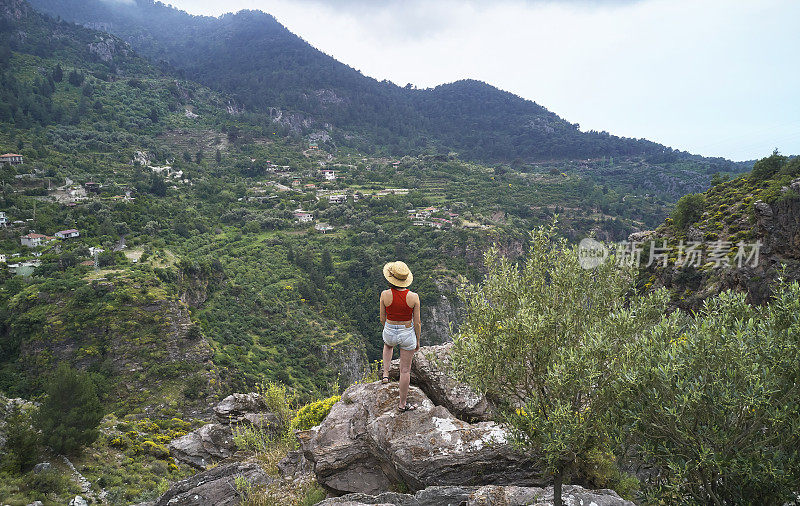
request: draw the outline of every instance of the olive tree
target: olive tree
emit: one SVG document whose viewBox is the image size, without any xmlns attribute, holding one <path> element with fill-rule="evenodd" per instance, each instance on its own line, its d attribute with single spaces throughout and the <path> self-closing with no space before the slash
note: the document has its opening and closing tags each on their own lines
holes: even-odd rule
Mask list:
<svg viewBox="0 0 800 506">
<path fill-rule="evenodd" d="M 556 504 L 561 504 L 561 488 L 563 481 L 590 452 L 606 448 L 616 421 L 615 375 L 626 343 L 648 330 L 659 321 L 668 301 L 662 290 L 643 297 L 635 294 L 632 288 L 632 270 L 618 268 L 612 258 L 589 271 L 581 267 L 577 248 L 569 246 L 564 239 L 557 239 L 554 225 L 533 231 L 530 236 L 530 247 L 524 262 L 519 266 L 492 249 L 485 254 L 486 277 L 480 284 L 464 284 L 459 293 L 465 305 L 465 320 L 453 344 L 453 373 L 498 402 L 500 417 L 510 428 L 514 443 L 539 461 L 553 477 Z"/>
<path fill-rule="evenodd" d="M 676 312 L 665 318 L 648 336 L 630 344 L 627 354 L 638 358 L 624 366 L 621 394 L 628 402 L 625 410 L 631 421 L 631 434 L 646 459 L 656 466 L 659 475 L 652 492 L 673 502 L 708 504 L 781 504 L 790 501 L 800 479 L 800 344 L 800 287 L 795 283 L 780 286 L 773 302 L 767 307 L 754 307 L 746 303 L 745 295 L 726 292 L 708 301 L 697 315 L 688 315 Z"/>
</svg>

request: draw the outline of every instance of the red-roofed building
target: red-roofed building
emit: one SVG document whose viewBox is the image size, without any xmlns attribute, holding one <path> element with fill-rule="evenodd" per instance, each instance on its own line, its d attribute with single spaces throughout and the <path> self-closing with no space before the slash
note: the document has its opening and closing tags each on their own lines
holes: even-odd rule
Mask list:
<svg viewBox="0 0 800 506">
<path fill-rule="evenodd" d="M 59 238 L 60 239 L 75 238 L 80 236 L 80 234 L 78 230 L 74 229 L 69 229 L 67 230 L 63 230 L 55 233 L 55 237 Z"/>
<path fill-rule="evenodd" d="M 18 154 L 8 153 L 0 155 L 0 163 L 8 163 L 13 165 L 18 164 L 23 164 L 23 156 Z"/>
</svg>

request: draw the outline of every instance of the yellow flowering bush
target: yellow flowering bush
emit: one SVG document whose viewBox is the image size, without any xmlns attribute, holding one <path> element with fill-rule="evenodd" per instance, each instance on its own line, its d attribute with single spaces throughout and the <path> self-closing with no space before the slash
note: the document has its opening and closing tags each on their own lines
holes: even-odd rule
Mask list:
<svg viewBox="0 0 800 506">
<path fill-rule="evenodd" d="M 328 414 L 334 404 L 340 400 L 341 396 L 337 395 L 326 399 L 313 402 L 305 405 L 298 410 L 290 425 L 293 430 L 306 430 L 320 424 Z"/>
</svg>

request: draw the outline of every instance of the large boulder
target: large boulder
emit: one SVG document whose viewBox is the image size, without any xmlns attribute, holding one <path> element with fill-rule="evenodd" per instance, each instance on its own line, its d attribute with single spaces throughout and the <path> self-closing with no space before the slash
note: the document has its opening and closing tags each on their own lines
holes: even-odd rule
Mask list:
<svg viewBox="0 0 800 506">
<path fill-rule="evenodd" d="M 225 424 L 232 424 L 247 423 L 267 427 L 280 428 L 281 423 L 278 417 L 270 411 L 263 397 L 257 393 L 235 393 L 226 397 L 215 406 L 214 411 L 215 415 L 220 423 Z"/>
<path fill-rule="evenodd" d="M 236 450 L 232 429 L 229 425 L 215 424 L 207 424 L 191 432 L 172 441 L 167 445 L 171 455 L 176 459 L 199 469 L 204 469 L 212 463 L 232 456 Z"/>
<path fill-rule="evenodd" d="M 411 369 L 411 383 L 421 389 L 434 403 L 445 407 L 458 418 L 468 421 L 488 421 L 492 419 L 493 409 L 486 397 L 478 393 L 469 386 L 453 379 L 448 370 L 450 365 L 450 355 L 452 348 L 452 342 L 436 346 L 421 347 L 414 357 Z M 399 379 L 399 360 L 394 360 L 390 372 L 390 378 Z"/>
<path fill-rule="evenodd" d="M 409 401 L 418 406 L 416 410 L 400 413 L 397 408 L 399 385 L 375 383 L 356 384 L 347 389 L 323 422 L 313 429 L 297 433 L 304 454 L 313 464 L 318 481 L 327 488 L 340 493 L 357 492 L 371 494 L 383 492 L 394 486 L 403 484 L 414 491 L 435 485 L 463 485 L 512 484 L 531 486 L 546 484 L 546 480 L 530 459 L 516 452 L 507 441 L 507 432 L 494 422 L 469 423 L 456 418 L 445 406 L 437 406 L 418 388 L 410 387 Z"/>
<path fill-rule="evenodd" d="M 553 502 L 553 488 L 522 487 L 512 486 L 485 486 L 481 487 L 429 487 L 412 495 L 389 492 L 371 496 L 366 494 L 355 493 L 321 501 L 315 506 L 365 506 L 369 505 L 394 506 L 528 506 L 551 506 Z M 636 506 L 632 502 L 622 499 L 613 490 L 588 490 L 578 486 L 563 486 L 562 497 L 565 506 Z"/>
<path fill-rule="evenodd" d="M 247 463 L 238 462 L 218 466 L 175 483 L 167 492 L 156 501 L 155 506 L 230 506 L 239 504 L 242 496 L 237 488 L 237 478 L 255 486 L 270 484 L 273 480 L 255 463 Z"/>
<path fill-rule="evenodd" d="M 225 398 L 214 407 L 214 413 L 220 423 L 209 423 L 185 435 L 170 442 L 168 446 L 171 455 L 178 460 L 203 470 L 210 464 L 231 457 L 236 451 L 236 446 L 234 442 L 234 431 L 237 426 L 252 425 L 260 428 L 269 433 L 275 434 L 283 429 L 282 424 L 278 416 L 271 412 L 260 394 L 256 393 L 234 393 Z"/>
</svg>

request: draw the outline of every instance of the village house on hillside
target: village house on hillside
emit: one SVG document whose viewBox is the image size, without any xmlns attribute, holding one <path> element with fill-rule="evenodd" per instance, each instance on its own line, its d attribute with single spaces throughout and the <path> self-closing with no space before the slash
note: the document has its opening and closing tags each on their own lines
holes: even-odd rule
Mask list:
<svg viewBox="0 0 800 506">
<path fill-rule="evenodd" d="M 52 237 L 36 233 L 30 233 L 20 238 L 22 245 L 30 248 L 34 248 L 48 243 L 56 239 Z"/>
<path fill-rule="evenodd" d="M 5 227 L 6 227 L 8 223 L 8 219 L 5 212 L 0 212 L 0 226 Z"/>
<path fill-rule="evenodd" d="M 70 229 L 66 230 L 63 230 L 55 233 L 55 237 L 62 239 L 75 238 L 80 236 L 80 234 L 78 230 L 74 229 Z"/>
<path fill-rule="evenodd" d="M 309 212 L 298 209 L 293 214 L 296 220 L 300 223 L 307 223 L 313 221 L 313 214 Z"/>
<path fill-rule="evenodd" d="M 336 180 L 335 170 L 325 169 L 323 169 L 321 172 L 325 180 L 331 181 Z"/>
<path fill-rule="evenodd" d="M 23 164 L 23 156 L 18 154 L 11 153 L 7 153 L 0 156 L 0 163 L 7 163 L 12 165 Z"/>
<path fill-rule="evenodd" d="M 334 229 L 334 227 L 326 223 L 321 223 L 321 222 L 316 224 L 314 228 L 318 231 L 324 233 L 326 233 Z"/>
</svg>

